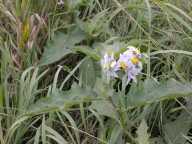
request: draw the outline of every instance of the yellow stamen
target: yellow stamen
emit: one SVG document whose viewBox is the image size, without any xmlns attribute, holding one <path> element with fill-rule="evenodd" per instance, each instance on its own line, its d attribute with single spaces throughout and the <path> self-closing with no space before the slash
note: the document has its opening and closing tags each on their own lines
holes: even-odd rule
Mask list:
<svg viewBox="0 0 192 144">
<path fill-rule="evenodd" d="M 121 63 L 120 61 L 120 67 L 125 70 L 127 68 L 127 64 L 126 63 L 122 61 Z"/>
<path fill-rule="evenodd" d="M 136 65 L 137 64 L 139 63 L 139 59 L 137 57 L 133 57 L 132 59 L 131 57 L 131 62 Z"/>
</svg>

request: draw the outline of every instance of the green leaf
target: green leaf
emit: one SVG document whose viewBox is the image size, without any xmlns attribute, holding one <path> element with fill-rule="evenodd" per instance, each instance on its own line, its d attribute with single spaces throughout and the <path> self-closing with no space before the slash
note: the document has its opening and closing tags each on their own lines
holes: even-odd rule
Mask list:
<svg viewBox="0 0 192 144">
<path fill-rule="evenodd" d="M 84 89 L 80 87 L 76 84 L 75 83 L 69 91 L 61 91 L 57 89 L 51 93 L 48 97 L 44 98 L 43 98 L 39 100 L 34 104 L 29 107 L 29 114 L 34 114 L 41 113 L 58 110 L 63 109 L 67 111 L 70 108 L 75 105 L 80 104 L 80 103 L 89 101 L 93 98 L 94 94 L 91 90 L 87 89 Z"/>
<path fill-rule="evenodd" d="M 118 120 L 116 113 L 116 111 L 112 104 L 108 101 L 107 100 L 104 100 L 100 101 L 93 101 L 91 106 L 89 107 L 97 111 L 98 114 L 101 115 L 105 116 Z"/>
<path fill-rule="evenodd" d="M 86 33 L 80 28 L 76 25 L 76 28 L 73 29 L 68 33 L 66 41 L 66 45 L 68 46 L 72 46 L 79 43 L 86 38 Z"/>
<path fill-rule="evenodd" d="M 165 139 L 167 143 L 179 144 L 183 144 L 187 141 L 186 140 L 183 136 L 183 135 L 187 135 L 188 131 L 189 132 L 191 124 L 191 118 L 188 113 L 182 113 L 175 121 L 171 122 L 169 122 L 163 125 L 163 130 L 165 137 Z"/>
<path fill-rule="evenodd" d="M 84 54 L 92 58 L 97 61 L 99 61 L 101 58 L 99 54 L 93 49 L 89 48 L 91 47 L 85 46 L 77 46 L 73 49 L 77 52 L 79 52 Z"/>
<path fill-rule="evenodd" d="M 127 96 L 127 103 L 128 108 L 131 108 L 143 105 L 150 103 L 152 103 L 168 99 L 173 99 L 178 97 L 189 96 L 192 94 L 192 88 L 190 84 L 184 84 L 177 81 L 173 79 L 160 83 L 159 83 L 153 79 L 148 79 L 143 82 L 141 82 L 137 84 L 133 84 Z"/>
<path fill-rule="evenodd" d="M 41 65 L 47 65 L 55 62 L 59 60 L 65 56 L 66 55 L 72 52 L 71 51 L 68 46 L 67 48 L 66 42 L 67 36 L 65 34 L 61 33 L 57 33 L 55 37 L 54 37 L 52 41 L 48 42 L 45 48 L 45 50 L 41 59 L 40 64 Z"/>
<path fill-rule="evenodd" d="M 109 144 L 118 144 L 116 143 L 121 144 L 123 144 L 123 140 L 122 139 L 123 135 L 123 131 L 121 127 L 119 125 L 115 125 L 112 131 L 110 138 Z"/>
<path fill-rule="evenodd" d="M 79 144 L 80 142 L 80 137 L 79 133 L 78 128 L 75 121 L 70 115 L 69 113 L 65 112 L 61 112 L 67 119 L 72 127 L 73 127 L 76 139 Z"/>
<path fill-rule="evenodd" d="M 140 125 L 137 130 L 137 138 L 138 144 L 151 144 L 149 142 L 149 138 L 150 136 L 147 131 L 148 129 L 148 127 L 145 121 L 146 120 L 142 120 L 141 124 Z"/>
<path fill-rule="evenodd" d="M 79 28 L 75 28 L 75 29 L 71 31 L 71 32 L 67 34 L 61 33 L 57 33 L 55 36 L 52 40 L 48 42 L 45 48 L 45 52 L 44 52 L 42 57 L 40 61 L 40 65 L 46 65 L 51 64 L 60 60 L 65 56 L 70 53 L 72 53 L 72 48 L 74 48 L 75 44 L 77 44 L 81 42 L 81 41 L 85 39 L 85 33 L 81 30 Z"/>
<path fill-rule="evenodd" d="M 40 136 L 40 128 L 37 128 L 36 133 L 34 139 L 34 144 L 39 144 Z"/>
<path fill-rule="evenodd" d="M 0 107 L 3 107 L 3 88 L 1 84 L 0 85 Z"/>
<path fill-rule="evenodd" d="M 51 139 L 52 139 L 58 143 L 59 144 L 68 144 L 68 142 L 62 137 L 64 136 L 62 136 L 56 131 L 50 127 L 49 127 L 45 125 L 46 132 L 49 133 L 45 135 L 50 138 Z"/>
<path fill-rule="evenodd" d="M 183 16 L 181 16 L 176 13 L 170 9 L 166 8 L 166 10 L 168 13 L 169 14 L 174 18 L 177 20 L 175 21 L 177 21 L 185 27 L 190 31 L 192 31 L 192 28 L 190 24 L 186 22 L 183 18 Z"/>
<path fill-rule="evenodd" d="M 94 87 L 96 81 L 95 68 L 94 64 L 92 60 L 93 59 L 88 58 L 81 64 L 80 69 L 80 82 L 83 87 Z"/>
</svg>

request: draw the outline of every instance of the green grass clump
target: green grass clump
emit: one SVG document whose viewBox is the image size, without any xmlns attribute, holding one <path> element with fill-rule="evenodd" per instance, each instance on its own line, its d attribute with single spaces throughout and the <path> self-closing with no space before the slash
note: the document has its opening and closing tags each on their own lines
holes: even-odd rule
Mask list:
<svg viewBox="0 0 192 144">
<path fill-rule="evenodd" d="M 192 68 L 191 60 L 192 54 L 192 4 L 191 0 L 96 0 L 63 0 L 65 4 L 59 5 L 57 0 L 0 0 L 0 144 L 7 144 L 90 144 L 191 144 L 191 97 L 192 93 L 191 84 L 192 76 L 191 72 Z M 143 66 L 142 74 L 137 77 L 137 83 L 131 82 L 122 90 L 123 82 L 119 79 L 112 80 L 108 84 L 103 78 L 100 65 L 100 59 L 106 49 L 116 48 L 120 49 L 115 56 L 125 50 L 128 45 L 132 45 L 138 48 L 147 55 L 146 62 Z"/>
</svg>

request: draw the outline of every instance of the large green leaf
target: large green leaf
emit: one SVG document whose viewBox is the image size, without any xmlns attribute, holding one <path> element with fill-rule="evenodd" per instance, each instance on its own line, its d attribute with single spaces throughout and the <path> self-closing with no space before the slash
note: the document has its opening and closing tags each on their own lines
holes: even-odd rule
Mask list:
<svg viewBox="0 0 192 144">
<path fill-rule="evenodd" d="M 178 97 L 189 96 L 192 94 L 192 88 L 190 84 L 183 84 L 173 79 L 160 83 L 159 83 L 153 79 L 148 79 L 143 82 L 140 81 L 138 84 L 133 83 L 129 92 L 122 100 L 122 93 L 115 93 L 111 91 L 101 83 L 97 82 L 96 85 L 99 88 L 95 88 L 95 90 L 100 100 L 92 102 L 91 108 L 97 111 L 98 114 L 113 118 L 117 120 L 118 120 L 117 109 L 121 109 L 119 103 L 120 101 L 124 100 L 128 101 L 124 103 L 126 103 L 126 109 L 122 109 L 123 111 L 148 104 L 150 103 L 154 103 L 160 101 L 168 99 L 173 99 Z M 107 95 L 108 96 L 113 94 L 112 99 L 113 103 L 108 100 L 107 99 Z"/>
<path fill-rule="evenodd" d="M 188 113 L 182 113 L 175 121 L 171 122 L 169 122 L 163 125 L 163 130 L 165 137 L 165 139 L 167 143 L 179 144 L 183 144 L 187 141 L 186 140 L 184 136 L 185 135 L 187 135 L 190 129 L 191 123 L 191 115 L 190 117 Z"/>
<path fill-rule="evenodd" d="M 80 87 L 76 84 L 75 83 L 69 91 L 61 91 L 57 89 L 52 92 L 51 93 L 48 97 L 44 98 L 43 98 L 39 100 L 34 104 L 29 107 L 29 111 L 28 112 L 33 114 L 42 113 L 50 111 L 58 110 L 62 109 L 67 110 L 73 106 L 79 104 L 83 102 L 89 101 L 93 98 L 94 94 L 88 89 L 84 89 Z"/>
<path fill-rule="evenodd" d="M 141 82 L 138 84 L 133 84 L 127 96 L 127 103 L 129 108 L 143 105 L 149 103 L 153 103 L 159 101 L 161 101 L 167 99 L 173 99 L 179 97 L 186 96 L 190 96 L 192 93 L 192 86 L 189 84 L 184 84 L 177 81 L 173 79 L 160 83 L 159 83 L 153 79 L 148 79 L 143 82 Z"/>
<path fill-rule="evenodd" d="M 40 65 L 46 65 L 51 64 L 57 61 L 58 61 L 68 54 L 71 53 L 72 53 L 72 48 L 74 48 L 75 44 L 77 44 L 81 42 L 81 41 L 85 39 L 85 34 L 81 29 L 77 28 L 71 31 L 71 32 L 67 34 L 61 33 L 57 33 L 53 39 L 47 43 L 46 47 L 40 62 Z"/>
</svg>

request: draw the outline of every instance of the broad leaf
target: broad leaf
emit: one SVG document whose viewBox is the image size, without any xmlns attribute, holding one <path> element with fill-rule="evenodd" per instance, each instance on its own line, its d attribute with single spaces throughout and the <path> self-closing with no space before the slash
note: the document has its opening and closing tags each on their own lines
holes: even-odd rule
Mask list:
<svg viewBox="0 0 192 144">
<path fill-rule="evenodd" d="M 167 123 L 164 125 L 163 126 L 163 130 L 165 137 L 165 139 L 167 143 L 179 144 L 183 144 L 187 141 L 186 140 L 183 136 L 188 134 L 189 130 L 190 130 L 191 122 L 191 115 L 190 117 L 188 113 L 182 113 L 175 121 Z"/>
<path fill-rule="evenodd" d="M 79 104 L 83 102 L 89 101 L 93 98 L 94 94 L 88 89 L 84 89 L 75 84 L 75 85 L 71 86 L 73 87 L 68 91 L 61 91 L 57 89 L 51 93 L 48 97 L 44 98 L 43 98 L 39 100 L 34 104 L 29 107 L 29 113 L 35 113 L 33 114 L 41 113 L 49 111 L 52 111 L 62 109 L 67 110 L 73 106 Z"/>
<path fill-rule="evenodd" d="M 164 100 L 169 99 L 173 99 L 178 97 L 189 96 L 192 94 L 192 89 L 190 84 L 183 84 L 173 79 L 167 81 L 162 83 L 158 83 L 158 82 L 152 79 L 148 79 L 143 82 L 141 82 L 137 84 L 133 84 L 129 92 L 125 98 L 127 107 L 126 110 L 130 109 L 144 105 L 151 103 L 153 103 Z M 108 88 L 100 81 L 98 79 L 95 86 L 95 90 L 100 99 L 101 100 L 95 101 L 92 102 L 91 108 L 95 109 L 98 113 L 100 115 L 102 115 L 113 118 L 117 120 L 118 120 L 118 118 L 116 114 L 117 109 L 115 107 L 119 108 L 119 102 L 122 101 L 122 94 L 120 93 L 116 93 L 112 91 Z M 111 94 L 112 96 L 113 104 L 108 100 L 107 99 Z"/>
<path fill-rule="evenodd" d="M 127 103 L 129 108 L 139 106 L 144 105 L 148 103 L 152 103 L 168 99 L 173 99 L 178 97 L 189 96 L 192 94 L 192 86 L 189 84 L 183 84 L 173 79 L 171 79 L 165 82 L 159 83 L 156 81 L 152 79 L 148 79 L 147 81 L 141 82 L 137 85 L 138 84 L 133 84 L 127 96 Z"/>
<path fill-rule="evenodd" d="M 72 53 L 72 48 L 74 48 L 75 44 L 77 44 L 81 42 L 81 41 L 85 39 L 85 33 L 81 30 L 78 28 L 76 28 L 68 34 L 61 33 L 57 33 L 53 39 L 53 40 L 48 42 L 45 48 L 45 50 L 41 59 L 40 64 L 41 65 L 46 65 L 51 64 L 58 61 L 68 54 L 71 53 Z"/>
</svg>

